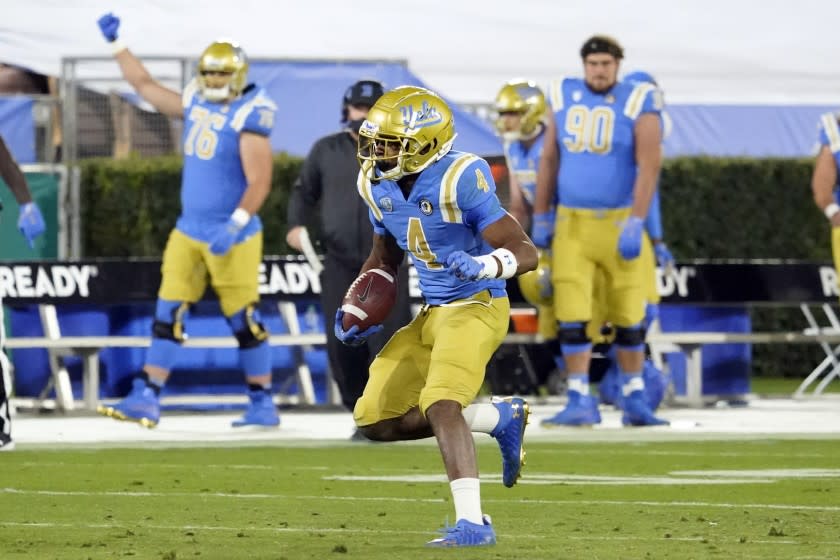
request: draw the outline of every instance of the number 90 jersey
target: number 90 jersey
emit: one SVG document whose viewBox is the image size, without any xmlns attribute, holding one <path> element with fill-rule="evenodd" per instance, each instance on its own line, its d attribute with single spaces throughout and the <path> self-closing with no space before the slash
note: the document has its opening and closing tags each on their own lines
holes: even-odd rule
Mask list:
<svg viewBox="0 0 840 560">
<path fill-rule="evenodd" d="M 488 289 L 493 297 L 506 296 L 505 281 L 498 279 L 485 279 L 473 281 L 462 281 L 447 271 L 446 260 L 450 253 L 461 250 L 473 256 L 488 254 L 494 249 L 482 238 L 481 231 L 505 215 L 496 193 L 496 188 L 487 162 L 476 155 L 453 150 L 419 174 L 409 196 L 405 198 L 398 184 L 387 180 L 372 184 L 363 168 L 358 180 L 359 193 L 369 207 L 369 215 L 375 234 L 382 235 L 388 233 L 394 237 L 401 248 L 410 254 L 419 277 L 420 288 L 426 303 L 436 305 L 468 297 Z"/>
<path fill-rule="evenodd" d="M 194 79 L 185 89 L 182 98 L 184 110 L 183 150 L 184 158 L 181 194 L 182 211 L 176 225 L 177 229 L 195 239 L 208 242 L 219 227 L 223 226 L 237 207 L 247 186 L 240 155 L 240 136 L 243 131 L 269 137 L 273 128 L 276 107 L 264 90 L 252 85 L 247 87 L 241 96 L 229 103 L 210 102 L 201 97 Z M 254 216 L 240 234 L 238 241 L 249 237 L 262 228 L 258 216 Z"/>
<path fill-rule="evenodd" d="M 623 208 L 631 205 L 637 169 L 635 154 L 634 128 L 636 120 L 644 113 L 661 114 L 663 104 L 661 92 L 653 85 L 648 83 L 620 82 L 604 93 L 593 92 L 581 78 L 568 78 L 551 83 L 549 90 L 549 97 L 554 115 L 560 154 L 556 198 L 562 206 L 577 208 Z"/>
</svg>

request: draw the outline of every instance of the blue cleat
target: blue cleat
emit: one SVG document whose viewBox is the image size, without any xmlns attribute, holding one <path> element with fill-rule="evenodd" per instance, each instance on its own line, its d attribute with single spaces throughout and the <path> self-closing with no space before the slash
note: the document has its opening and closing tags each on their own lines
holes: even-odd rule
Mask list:
<svg viewBox="0 0 840 560">
<path fill-rule="evenodd" d="M 119 420 L 136 422 L 147 428 L 153 428 L 158 424 L 160 417 L 160 405 L 158 396 L 152 388 L 148 386 L 145 380 L 140 378 L 135 378 L 132 383 L 132 389 L 125 398 L 114 406 L 98 405 L 97 413 Z"/>
<path fill-rule="evenodd" d="M 568 391 L 569 397 L 566 408 L 555 415 L 542 421 L 541 425 L 545 427 L 568 426 L 589 426 L 601 423 L 601 417 L 598 407 L 598 400 L 594 397 L 590 395 L 582 395 L 576 391 Z"/>
<path fill-rule="evenodd" d="M 441 530 L 442 536 L 427 543 L 428 547 L 439 547 L 443 548 L 456 547 L 465 547 L 488 546 L 496 544 L 496 538 L 489 516 L 483 515 L 483 524 L 478 524 L 470 522 L 464 519 L 459 520 L 453 527 L 446 527 Z"/>
<path fill-rule="evenodd" d="M 279 416 L 270 393 L 264 390 L 259 390 L 255 391 L 249 391 L 250 405 L 242 417 L 233 421 L 231 425 L 235 427 L 253 426 L 272 427 L 279 426 L 280 422 Z"/>
<path fill-rule="evenodd" d="M 525 462 L 525 453 L 523 444 L 525 428 L 528 423 L 530 411 L 528 403 L 520 397 L 509 397 L 493 401 L 494 406 L 500 411 L 500 424 L 489 434 L 497 440 L 502 456 L 503 473 L 502 477 L 504 486 L 509 487 L 514 486 L 521 475 L 521 469 Z"/>
<path fill-rule="evenodd" d="M 623 399 L 621 404 L 624 412 L 622 416 L 622 424 L 626 426 L 645 426 L 670 425 L 670 421 L 656 417 L 647 402 L 643 392 L 640 390 L 633 392 Z"/>
</svg>

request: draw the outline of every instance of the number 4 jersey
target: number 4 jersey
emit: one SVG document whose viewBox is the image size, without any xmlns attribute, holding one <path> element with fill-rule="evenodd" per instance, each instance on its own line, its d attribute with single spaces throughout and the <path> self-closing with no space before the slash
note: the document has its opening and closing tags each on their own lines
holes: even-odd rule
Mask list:
<svg viewBox="0 0 840 560">
<path fill-rule="evenodd" d="M 240 155 L 240 136 L 243 131 L 269 137 L 273 128 L 276 106 L 262 89 L 250 84 L 240 97 L 229 103 L 210 102 L 202 98 L 196 84 L 194 80 L 185 88 L 182 98 L 184 110 L 183 152 L 184 156 L 181 197 L 182 210 L 176 228 L 194 239 L 208 242 L 219 227 L 223 226 L 237 207 L 247 186 Z M 243 230 L 238 241 L 249 237 L 261 229 L 260 219 L 256 215 Z"/>
<path fill-rule="evenodd" d="M 396 182 L 384 180 L 373 184 L 364 172 L 359 173 L 358 192 L 366 202 L 375 233 L 379 235 L 391 234 L 401 248 L 410 254 L 419 277 L 420 288 L 426 303 L 437 305 L 468 297 L 488 289 L 493 297 L 506 296 L 505 280 L 487 279 L 472 281 L 461 281 L 447 271 L 446 260 L 450 253 L 461 250 L 473 256 L 491 253 L 493 249 L 482 237 L 482 230 L 506 215 L 497 197 L 495 185 L 487 162 L 476 155 L 453 150 L 420 173 L 407 199 Z"/>
<path fill-rule="evenodd" d="M 573 208 L 623 208 L 631 205 L 637 169 L 635 157 L 634 129 L 636 120 L 644 113 L 661 114 L 663 104 L 661 92 L 650 83 L 619 82 L 606 92 L 594 93 L 581 78 L 565 78 L 550 85 L 549 96 L 555 120 L 560 159 L 557 182 L 557 199 L 561 205 Z"/>
</svg>

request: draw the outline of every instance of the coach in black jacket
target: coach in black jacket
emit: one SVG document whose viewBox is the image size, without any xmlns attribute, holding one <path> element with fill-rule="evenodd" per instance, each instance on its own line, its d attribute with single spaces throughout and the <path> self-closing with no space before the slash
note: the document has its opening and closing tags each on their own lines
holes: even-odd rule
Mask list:
<svg viewBox="0 0 840 560">
<path fill-rule="evenodd" d="M 371 250 L 373 233 L 367 207 L 357 190 L 359 167 L 357 156 L 358 131 L 370 108 L 384 92 L 382 84 L 373 80 L 361 80 L 349 87 L 343 96 L 342 109 L 343 131 L 323 137 L 316 142 L 307 157 L 289 199 L 287 244 L 298 250 L 302 250 L 301 236 L 308 221 L 317 215 L 325 254 L 324 269 L 320 275 L 322 310 L 328 327 L 327 348 L 331 373 L 339 388 L 344 406 L 352 411 L 367 382 L 369 364 L 396 330 L 411 320 L 407 286 L 407 269 L 400 267 L 398 300 L 382 332 L 370 338 L 366 344 L 359 347 L 348 347 L 331 335 L 333 318 L 348 287 L 355 279 Z"/>
</svg>

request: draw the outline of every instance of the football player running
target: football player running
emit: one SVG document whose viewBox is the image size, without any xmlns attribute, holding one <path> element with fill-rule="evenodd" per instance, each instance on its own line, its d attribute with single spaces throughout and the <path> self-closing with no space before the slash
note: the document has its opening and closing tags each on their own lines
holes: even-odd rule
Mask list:
<svg viewBox="0 0 840 560">
<path fill-rule="evenodd" d="M 162 276 L 152 330 L 152 339 L 142 374 L 134 379 L 130 393 L 115 406 L 101 406 L 99 412 L 115 419 L 134 421 L 153 428 L 160 418 L 159 394 L 175 362 L 179 348 L 186 336 L 185 324 L 190 307 L 201 298 L 209 282 L 219 298 L 223 314 L 239 344 L 240 362 L 247 381 L 250 404 L 243 417 L 233 421 L 233 426 L 278 426 L 279 418 L 271 396 L 271 356 L 267 332 L 262 323 L 258 309 L 258 269 L 262 256 L 262 225 L 257 213 L 269 193 L 272 173 L 272 152 L 269 136 L 273 127 L 276 106 L 263 90 L 247 81 L 248 62 L 244 51 L 234 42 L 218 41 L 208 46 L 200 56 L 197 75 L 180 94 L 155 81 L 141 62 L 118 39 L 120 19 L 109 12 L 97 21 L 104 38 L 109 41 L 124 78 L 142 97 L 164 115 L 184 119 L 181 212 L 163 253 Z"/>
<path fill-rule="evenodd" d="M 613 38 L 596 35 L 586 40 L 580 52 L 584 67 L 584 79 L 567 78 L 552 84 L 549 93 L 553 116 L 549 121 L 539 167 L 532 236 L 537 247 L 551 248 L 556 317 L 560 323 L 559 337 L 569 373 L 568 405 L 560 413 L 542 422 L 546 425 L 591 425 L 601 422 L 597 400 L 589 394 L 589 368 L 592 343 L 585 327 L 592 318 L 592 292 L 597 269 L 606 274 L 607 321 L 616 327 L 617 360 L 623 377 L 622 424 L 642 426 L 668 423 L 652 413 L 643 394 L 645 286 L 644 267 L 641 258 L 644 235 L 644 223 L 661 167 L 661 92 L 649 83 L 618 82 L 617 76 L 624 49 Z M 556 211 L 550 208 L 556 199 Z"/>
<path fill-rule="evenodd" d="M 457 523 L 428 545 L 438 547 L 484 546 L 496 543 L 494 528 L 481 507 L 477 460 L 471 431 L 487 433 L 497 440 L 502 454 L 504 486 L 513 486 L 519 476 L 524 457 L 522 442 L 529 412 L 527 403 L 518 396 L 484 404 L 471 404 L 483 383 L 486 364 L 507 333 L 510 314 L 504 280 L 535 268 L 538 253 L 519 223 L 501 207 L 488 163 L 476 155 L 452 150 L 455 133 L 452 111 L 438 95 L 422 88 L 405 86 L 386 93 L 373 106 L 359 132 L 359 193 L 368 205 L 374 230 L 373 248 L 361 272 L 383 266 L 398 267 L 407 251 L 418 272 L 424 306 L 412 322 L 395 333 L 371 365 L 369 380 L 353 411 L 356 424 L 370 440 L 393 441 L 436 437 L 450 483 Z M 343 330 L 341 309 L 335 317 L 335 335 L 349 345 L 379 330 L 376 325 L 359 334 L 357 325 Z"/>
</svg>

